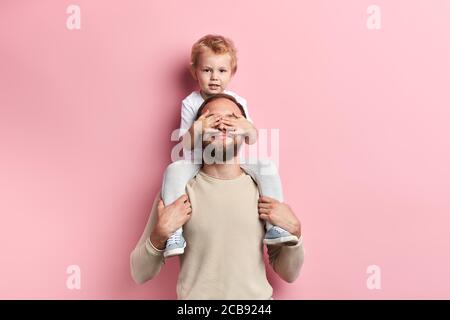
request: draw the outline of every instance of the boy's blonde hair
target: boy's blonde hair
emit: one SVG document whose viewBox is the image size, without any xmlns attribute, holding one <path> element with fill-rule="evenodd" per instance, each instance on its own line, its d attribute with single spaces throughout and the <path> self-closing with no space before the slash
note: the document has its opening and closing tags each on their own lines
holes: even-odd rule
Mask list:
<svg viewBox="0 0 450 320">
<path fill-rule="evenodd" d="M 231 74 L 234 75 L 237 69 L 237 57 L 236 53 L 237 51 L 232 40 L 222 36 L 218 35 L 208 34 L 199 39 L 192 47 L 191 54 L 191 72 L 197 67 L 199 55 L 205 51 L 205 49 L 210 49 L 216 54 L 224 54 L 229 53 L 231 58 Z"/>
</svg>

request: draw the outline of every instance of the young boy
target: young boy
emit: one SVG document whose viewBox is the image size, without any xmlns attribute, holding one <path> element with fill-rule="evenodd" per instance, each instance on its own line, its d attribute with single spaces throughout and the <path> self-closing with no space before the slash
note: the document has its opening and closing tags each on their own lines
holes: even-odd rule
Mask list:
<svg viewBox="0 0 450 320">
<path fill-rule="evenodd" d="M 190 72 L 197 82 L 200 90 L 193 92 L 182 101 L 180 136 L 183 140 L 185 159 L 191 159 L 193 155 L 191 151 L 196 146 L 195 142 L 201 134 L 199 127 L 205 129 L 224 128 L 240 132 L 245 135 L 245 142 L 251 144 L 256 142 L 257 132 L 250 119 L 246 100 L 233 92 L 226 90 L 227 86 L 237 69 L 237 63 L 236 50 L 231 40 L 219 35 L 206 35 L 197 41 L 192 47 Z M 190 160 L 181 160 L 174 162 L 168 166 L 164 174 L 162 189 L 162 199 L 165 206 L 169 205 L 184 193 L 187 182 L 196 175 L 201 165 Z M 281 202 L 283 198 L 280 180 L 274 164 L 270 162 L 268 164 L 258 160 L 257 164 L 241 163 L 241 168 L 254 179 L 258 186 L 260 194 L 273 198 Z M 246 115 L 238 121 L 225 120 L 217 116 L 209 116 L 205 114 L 195 121 L 198 109 L 206 98 L 219 93 L 224 93 L 232 96 L 242 105 Z M 281 228 L 266 222 L 266 233 L 263 242 L 267 244 L 294 244 L 298 242 L 298 238 Z M 186 242 L 182 234 L 182 228 L 179 228 L 167 241 L 163 257 L 168 257 L 184 253 Z M 272 172 L 264 174 L 264 170 Z"/>
</svg>

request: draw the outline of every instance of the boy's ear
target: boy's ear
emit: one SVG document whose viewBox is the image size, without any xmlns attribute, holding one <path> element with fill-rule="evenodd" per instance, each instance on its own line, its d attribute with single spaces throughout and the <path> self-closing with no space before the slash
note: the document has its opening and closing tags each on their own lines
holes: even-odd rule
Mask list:
<svg viewBox="0 0 450 320">
<path fill-rule="evenodd" d="M 190 71 L 192 78 L 193 76 L 194 80 L 197 80 L 195 69 L 195 67 L 191 64 L 190 63 L 189 70 Z"/>
</svg>

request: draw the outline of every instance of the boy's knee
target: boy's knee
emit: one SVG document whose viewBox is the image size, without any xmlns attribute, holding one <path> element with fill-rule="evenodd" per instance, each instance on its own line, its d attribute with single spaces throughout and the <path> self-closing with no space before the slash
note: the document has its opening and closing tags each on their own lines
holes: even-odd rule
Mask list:
<svg viewBox="0 0 450 320">
<path fill-rule="evenodd" d="M 262 159 L 258 159 L 258 163 L 257 167 L 258 167 L 259 174 L 264 175 L 278 175 L 278 168 L 274 161 L 268 158 L 260 158 Z"/>
<path fill-rule="evenodd" d="M 166 171 L 166 175 L 169 174 L 175 174 L 181 170 L 186 167 L 187 163 L 186 160 L 180 160 L 173 162 L 168 165 L 165 171 Z"/>
</svg>

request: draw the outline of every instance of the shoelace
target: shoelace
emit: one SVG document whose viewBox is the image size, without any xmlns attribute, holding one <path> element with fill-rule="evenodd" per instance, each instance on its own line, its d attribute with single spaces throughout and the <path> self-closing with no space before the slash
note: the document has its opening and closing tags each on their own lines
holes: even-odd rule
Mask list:
<svg viewBox="0 0 450 320">
<path fill-rule="evenodd" d="M 167 242 L 167 246 L 181 242 L 181 234 L 177 233 L 174 234 L 169 238 Z"/>
<path fill-rule="evenodd" d="M 276 226 L 273 226 L 273 228 L 276 232 L 280 234 L 286 231 L 280 227 Z"/>
</svg>

